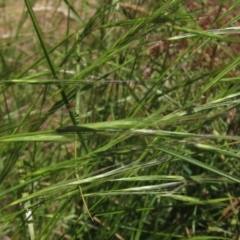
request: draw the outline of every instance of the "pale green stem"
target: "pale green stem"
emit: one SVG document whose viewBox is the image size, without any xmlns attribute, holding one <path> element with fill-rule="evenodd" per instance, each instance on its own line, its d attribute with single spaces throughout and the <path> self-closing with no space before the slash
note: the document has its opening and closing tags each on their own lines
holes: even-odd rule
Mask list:
<svg viewBox="0 0 240 240">
<path fill-rule="evenodd" d="M 28 227 L 29 235 L 30 235 L 30 239 L 33 240 L 35 239 L 35 234 L 33 222 L 33 215 L 32 211 L 30 207 L 31 203 L 30 200 L 27 200 L 23 205 L 26 212 L 25 211 L 25 216 Z M 24 164 L 23 160 L 19 160 L 17 163 L 19 176 L 20 180 L 19 179 L 20 184 L 22 184 L 26 181 L 24 179 L 25 171 Z M 23 191 L 21 195 L 22 195 L 22 198 L 25 198 L 29 196 L 29 193 L 27 191 Z"/>
</svg>

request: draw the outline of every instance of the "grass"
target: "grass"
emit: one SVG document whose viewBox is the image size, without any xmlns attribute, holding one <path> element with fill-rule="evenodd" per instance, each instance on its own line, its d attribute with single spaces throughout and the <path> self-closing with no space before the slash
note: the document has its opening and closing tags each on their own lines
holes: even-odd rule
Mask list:
<svg viewBox="0 0 240 240">
<path fill-rule="evenodd" d="M 1 36 L 0 58 L 1 64 L 0 123 L 0 178 L 1 218 L 0 237 L 8 239 L 190 239 L 239 239 L 239 193 L 239 143 L 240 139 L 238 127 L 239 83 L 239 7 L 240 1 L 194 1 L 143 1 L 53 1 L 22 1 L 15 9 L 10 1 L 1 0 L 0 4 L 1 10 L 0 30 Z"/>
</svg>

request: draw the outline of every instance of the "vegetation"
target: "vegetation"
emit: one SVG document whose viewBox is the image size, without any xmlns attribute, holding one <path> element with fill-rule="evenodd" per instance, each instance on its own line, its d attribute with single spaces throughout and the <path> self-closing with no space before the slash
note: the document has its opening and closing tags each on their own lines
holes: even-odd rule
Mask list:
<svg viewBox="0 0 240 240">
<path fill-rule="evenodd" d="M 22 1 L 0 0 L 0 33 L 1 38 L 0 57 L 1 61 L 0 82 L 0 115 L 0 180 L 1 184 L 0 231 L 1 239 L 158 239 L 205 239 L 240 239 L 239 209 L 240 196 L 239 113 L 239 70 L 240 56 L 239 1 L 168 0 L 148 1 L 137 0 L 127 1 L 98 1 L 90 0 L 74 1 L 26 0 Z"/>
</svg>

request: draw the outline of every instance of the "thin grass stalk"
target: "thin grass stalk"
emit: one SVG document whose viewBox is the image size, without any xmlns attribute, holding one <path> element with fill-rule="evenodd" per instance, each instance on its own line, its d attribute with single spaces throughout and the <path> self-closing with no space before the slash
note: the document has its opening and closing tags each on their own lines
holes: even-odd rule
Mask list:
<svg viewBox="0 0 240 240">
<path fill-rule="evenodd" d="M 76 97 L 75 116 L 75 120 L 77 125 L 79 124 L 80 114 L 80 103 L 81 99 L 80 94 L 80 85 L 81 84 L 77 83 L 76 88 Z M 75 133 L 74 148 L 74 156 L 76 160 L 79 156 L 78 155 L 78 149 L 79 135 L 80 137 L 81 143 L 85 143 L 82 137 L 81 138 L 81 133 L 77 134 L 78 133 Z M 76 70 L 78 74 L 81 70 L 80 61 L 80 52 L 81 54 L 80 44 L 77 44 L 77 61 Z M 86 201 L 85 201 L 81 186 L 79 184 L 79 192 L 83 202 L 85 210 L 86 210 L 92 220 L 94 220 L 93 219 L 88 209 Z M 75 175 L 78 181 L 79 180 L 79 178 L 80 180 L 78 170 L 76 165 L 75 168 Z M 76 39 L 78 42 L 79 36 L 78 31 L 76 34 Z M 85 149 L 86 151 L 86 144 L 84 149 L 83 148 L 81 148 L 81 153 L 86 153 L 82 151 Z"/>
<path fill-rule="evenodd" d="M 54 79 L 56 80 L 58 79 L 57 74 L 57 73 L 51 59 L 45 43 L 36 18 L 29 0 L 25 0 L 25 4 L 27 7 L 27 9 L 31 18 L 33 25 L 39 40 L 43 51 L 48 64 Z M 59 89 L 61 89 L 61 95 L 65 105 L 68 110 L 70 117 L 73 123 L 75 124 L 75 119 L 73 113 L 72 115 L 71 107 L 70 105 L 66 94 L 65 91 L 59 87 Z"/>
</svg>

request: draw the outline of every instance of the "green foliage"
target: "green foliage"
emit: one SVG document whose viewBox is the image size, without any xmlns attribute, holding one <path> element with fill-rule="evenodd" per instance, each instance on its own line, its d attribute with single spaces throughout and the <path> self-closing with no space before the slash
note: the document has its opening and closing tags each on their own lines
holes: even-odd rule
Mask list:
<svg viewBox="0 0 240 240">
<path fill-rule="evenodd" d="M 240 181 L 238 113 L 239 97 L 239 17 L 239 1 L 217 2 L 206 4 L 200 0 L 195 2 L 175 0 L 159 1 L 132 1 L 127 3 L 120 1 L 56 1 L 51 4 L 47 1 L 26 1 L 24 6 L 9 10 L 10 1 L 1 1 L 2 17 L 0 28 L 15 31 L 3 34 L 0 49 L 1 70 L 0 75 L 0 98 L 1 104 L 0 135 L 0 184 L 1 214 L 0 238 L 23 239 L 143 239 L 239 239 L 239 185 Z"/>
</svg>

